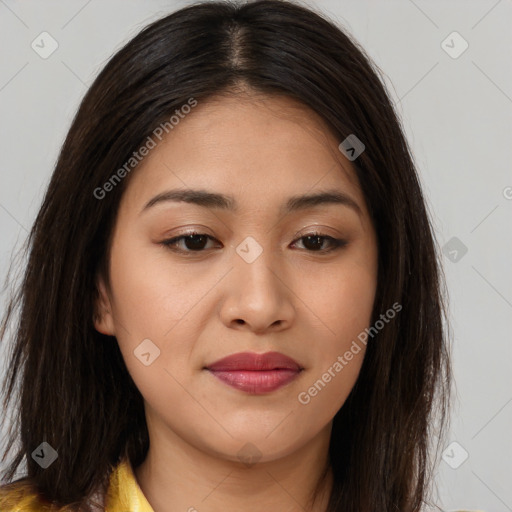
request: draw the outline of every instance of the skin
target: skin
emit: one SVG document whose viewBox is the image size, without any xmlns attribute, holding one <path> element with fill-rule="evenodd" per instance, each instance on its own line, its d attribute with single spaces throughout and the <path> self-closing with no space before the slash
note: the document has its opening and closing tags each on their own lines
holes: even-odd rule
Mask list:
<svg viewBox="0 0 512 512">
<path fill-rule="evenodd" d="M 366 346 L 305 406 L 296 397 L 315 383 L 370 323 L 377 282 L 377 240 L 352 164 L 338 150 L 339 141 L 315 113 L 291 99 L 262 96 L 247 92 L 199 103 L 144 160 L 130 178 L 118 212 L 112 240 L 110 293 L 101 277 L 97 280 L 101 296 L 95 326 L 99 332 L 115 336 L 130 374 L 144 398 L 150 442 L 147 458 L 134 472 L 139 485 L 155 512 L 174 510 L 209 512 L 278 510 L 283 511 L 325 511 L 332 482 L 331 470 L 316 503 L 307 509 L 308 500 L 327 461 L 332 420 L 353 388 L 363 361 Z M 296 379 L 278 390 L 262 395 L 252 395 L 228 386 L 204 369 L 207 364 L 241 351 L 264 352 L 277 351 L 292 357 L 305 368 Z M 161 202 L 142 212 L 144 205 L 157 194 L 175 188 L 195 188 L 232 195 L 239 204 L 239 213 L 182 202 Z M 283 215 L 278 209 L 290 196 L 314 192 L 333 188 L 352 197 L 360 211 L 338 204 L 324 204 Z M 194 229 L 213 237 L 202 242 L 203 252 L 192 251 L 198 244 L 177 243 L 178 254 L 160 243 Z M 150 339 L 160 350 L 160 355 L 147 367 L 133 354 L 143 339 Z M 235 251 L 248 235 L 257 241 L 263 252 L 250 264 Z M 325 236 L 347 240 L 347 246 L 324 253 L 314 249 L 330 249 L 329 238 L 309 243 L 302 237 L 316 230 Z M 244 464 L 238 452 L 257 453 L 253 463 Z"/>
</svg>

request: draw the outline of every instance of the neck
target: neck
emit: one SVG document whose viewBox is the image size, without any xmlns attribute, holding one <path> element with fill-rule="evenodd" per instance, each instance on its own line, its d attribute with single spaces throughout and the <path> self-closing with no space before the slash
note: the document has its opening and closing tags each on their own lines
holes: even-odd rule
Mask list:
<svg viewBox="0 0 512 512">
<path fill-rule="evenodd" d="M 134 471 L 138 484 L 155 512 L 181 511 L 194 512 L 259 512 L 263 510 L 279 510 L 287 512 L 325 512 L 332 487 L 332 471 L 328 464 L 328 451 L 331 428 L 331 423 L 306 445 L 283 457 L 270 461 L 244 464 L 239 461 L 233 461 L 208 453 L 188 444 L 176 434 L 167 432 L 163 440 L 150 434 L 151 443 L 146 459 Z M 315 500 L 311 499 L 318 488 Z M 327 474 L 321 479 L 327 467 Z"/>
</svg>

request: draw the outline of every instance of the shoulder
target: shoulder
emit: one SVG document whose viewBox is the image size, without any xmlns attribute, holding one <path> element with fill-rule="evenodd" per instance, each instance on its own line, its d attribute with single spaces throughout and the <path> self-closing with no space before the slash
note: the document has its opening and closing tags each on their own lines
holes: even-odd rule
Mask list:
<svg viewBox="0 0 512 512">
<path fill-rule="evenodd" d="M 14 482 L 0 486 L 0 512 L 70 512 L 77 509 L 70 506 L 64 506 L 60 508 L 56 508 L 53 504 L 43 498 L 31 484 L 25 480 L 19 480 Z M 104 510 L 103 501 L 99 492 L 96 492 L 89 504 L 91 510 Z"/>
<path fill-rule="evenodd" d="M 26 481 L 19 481 L 0 486 L 0 510 L 3 512 L 36 512 L 50 510 L 47 503 L 44 499 L 40 498 L 38 494 L 30 483 Z"/>
</svg>

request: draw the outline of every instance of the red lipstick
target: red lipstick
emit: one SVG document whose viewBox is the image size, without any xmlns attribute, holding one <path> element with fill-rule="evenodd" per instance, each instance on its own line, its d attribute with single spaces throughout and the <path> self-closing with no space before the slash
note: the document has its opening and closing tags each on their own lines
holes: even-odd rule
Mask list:
<svg viewBox="0 0 512 512">
<path fill-rule="evenodd" d="M 303 369 L 296 361 L 278 352 L 269 352 L 262 354 L 244 352 L 231 355 L 209 365 L 205 368 L 226 384 L 245 392 L 253 394 L 261 394 L 273 391 L 285 385 L 295 379 Z"/>
</svg>

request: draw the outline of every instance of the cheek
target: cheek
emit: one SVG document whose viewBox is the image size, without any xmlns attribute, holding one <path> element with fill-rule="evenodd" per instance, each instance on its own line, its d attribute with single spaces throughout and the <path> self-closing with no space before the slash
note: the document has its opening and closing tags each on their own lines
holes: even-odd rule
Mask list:
<svg viewBox="0 0 512 512">
<path fill-rule="evenodd" d="M 365 346 L 361 344 L 359 351 L 349 362 L 345 359 L 337 360 L 338 354 L 315 375 L 311 375 L 310 379 L 305 382 L 304 387 L 299 390 L 296 397 L 295 417 L 300 419 L 301 430 L 305 433 L 318 430 L 330 422 L 342 407 L 357 381 L 365 353 Z"/>
<path fill-rule="evenodd" d="M 195 304 L 199 303 L 211 284 L 207 281 L 191 279 L 190 275 L 175 269 L 170 271 L 168 259 L 157 251 L 144 248 L 128 247 L 124 244 L 114 247 L 112 251 L 111 281 L 114 296 L 113 313 L 117 341 L 127 368 L 139 390 L 148 401 L 171 400 L 173 396 L 179 396 L 181 389 L 173 378 L 180 382 L 184 382 L 193 342 L 196 337 L 193 315 L 189 315 Z M 210 276 L 211 281 L 216 276 Z"/>
<path fill-rule="evenodd" d="M 370 324 L 376 290 L 376 264 L 367 258 L 363 260 L 351 257 L 340 261 L 340 265 L 330 269 L 329 273 L 319 274 L 309 280 L 301 280 L 301 297 L 306 297 L 304 304 L 314 322 L 311 336 L 315 347 L 310 353 L 312 357 L 310 371 L 297 397 L 300 407 L 306 408 L 303 412 L 306 421 L 328 421 L 342 406 L 358 378 L 366 350 L 365 330 Z"/>
<path fill-rule="evenodd" d="M 167 339 L 176 325 L 195 307 L 218 280 L 218 276 L 207 272 L 199 279 L 197 271 L 192 273 L 192 266 L 171 265 L 169 255 L 165 253 L 165 248 L 157 248 L 146 243 L 139 246 L 128 247 L 126 243 L 120 244 L 113 249 L 111 275 L 115 307 L 114 311 L 115 320 L 119 325 L 119 333 L 128 331 L 133 339 L 152 338 L 162 340 Z M 129 234 L 124 237 L 129 240 Z"/>
<path fill-rule="evenodd" d="M 298 392 L 296 398 L 304 431 L 312 430 L 330 421 L 343 405 L 356 382 L 359 375 L 366 351 L 365 339 L 361 335 L 370 324 L 376 288 L 375 277 L 372 272 L 368 272 L 360 267 L 353 267 L 352 272 L 338 273 L 330 279 L 323 281 L 326 286 L 324 290 L 317 289 L 311 297 L 310 305 L 311 309 L 318 312 L 318 324 L 314 330 L 315 349 L 311 351 L 311 367 Z"/>
<path fill-rule="evenodd" d="M 376 290 L 376 277 L 375 266 L 366 259 L 363 265 L 360 260 L 351 257 L 323 271 L 304 272 L 302 277 L 297 280 L 295 289 L 305 309 L 305 314 L 313 319 L 315 328 L 318 328 L 328 352 L 339 349 L 368 326 L 371 319 Z"/>
</svg>

